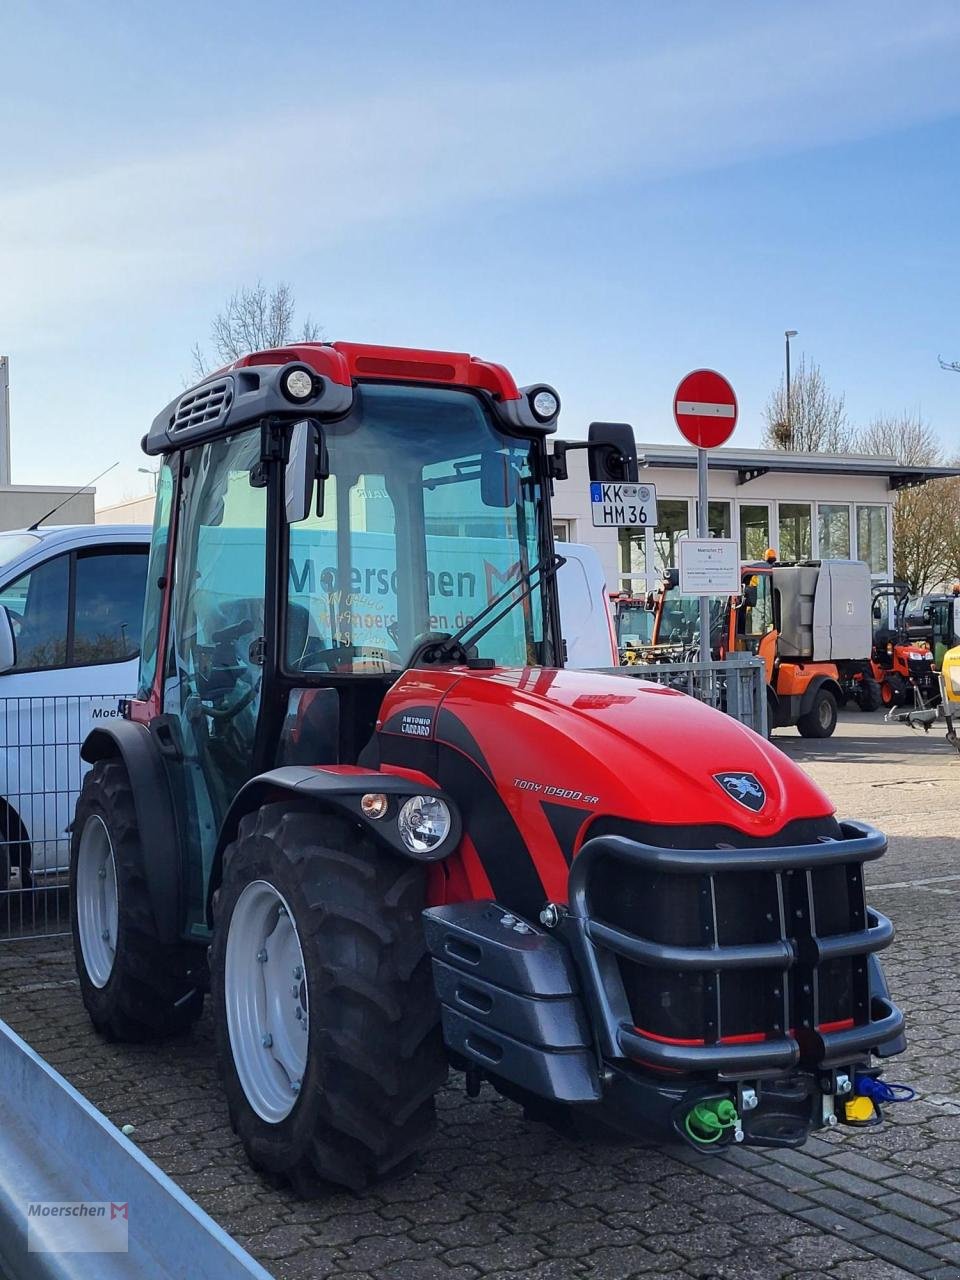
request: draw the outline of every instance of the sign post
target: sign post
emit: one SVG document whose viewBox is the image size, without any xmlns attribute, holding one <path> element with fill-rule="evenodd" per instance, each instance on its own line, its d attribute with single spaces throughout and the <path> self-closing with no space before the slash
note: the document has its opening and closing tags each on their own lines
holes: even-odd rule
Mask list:
<svg viewBox="0 0 960 1280">
<path fill-rule="evenodd" d="M 708 450 L 723 444 L 731 437 L 736 424 L 739 409 L 732 385 L 721 375 L 712 370 L 700 369 L 687 374 L 677 387 L 674 398 L 674 416 L 681 434 L 697 448 L 698 490 L 698 538 L 706 541 L 709 537 Z M 709 594 L 700 594 L 700 662 L 710 662 L 711 656 L 709 609 Z"/>
</svg>

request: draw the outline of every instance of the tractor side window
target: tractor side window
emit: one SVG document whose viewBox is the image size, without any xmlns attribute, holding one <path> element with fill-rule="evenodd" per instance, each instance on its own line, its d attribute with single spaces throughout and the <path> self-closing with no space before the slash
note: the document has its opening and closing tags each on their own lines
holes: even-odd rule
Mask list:
<svg viewBox="0 0 960 1280">
<path fill-rule="evenodd" d="M 154 525 L 148 561 L 142 622 L 138 698 L 142 700 L 148 697 L 156 676 L 160 622 L 163 598 L 162 582 L 166 572 L 169 532 L 174 482 L 173 469 L 169 461 L 164 461 L 158 475 Z"/>
</svg>

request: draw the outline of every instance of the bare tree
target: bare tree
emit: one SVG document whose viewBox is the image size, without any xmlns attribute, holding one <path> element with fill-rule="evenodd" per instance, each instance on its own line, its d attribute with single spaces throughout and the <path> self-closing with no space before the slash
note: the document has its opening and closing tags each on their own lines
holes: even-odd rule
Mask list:
<svg viewBox="0 0 960 1280">
<path fill-rule="evenodd" d="M 912 594 L 922 594 L 936 585 L 946 571 L 945 554 L 948 535 L 957 518 L 950 513 L 957 503 L 957 482 L 938 479 L 916 487 L 901 489 L 897 494 L 893 518 L 894 574 L 909 584 Z M 879 416 L 857 435 L 856 447 L 859 452 L 881 458 L 891 458 L 905 466 L 935 466 L 944 462 L 942 445 L 930 425 L 917 413 L 905 412 L 898 415 Z"/>
<path fill-rule="evenodd" d="M 908 466 L 938 465 L 942 458 L 942 446 L 932 427 L 916 413 L 905 412 L 898 415 L 886 415 L 877 417 L 865 428 L 856 434 L 854 443 L 858 452 L 881 458 L 894 458 L 898 463 Z"/>
<path fill-rule="evenodd" d="M 855 433 L 848 420 L 844 395 L 831 392 L 818 365 L 802 357 L 791 380 L 789 413 L 784 379 L 770 398 L 764 410 L 766 423 L 763 442 L 767 447 L 800 452 L 842 453 L 851 451 L 855 443 Z"/>
<path fill-rule="evenodd" d="M 317 341 L 321 336 L 321 330 L 308 315 L 298 327 L 295 320 L 296 310 L 294 293 L 288 283 L 280 282 L 270 290 L 259 279 L 255 286 L 242 288 L 234 292 L 212 322 L 210 336 L 213 359 L 216 365 L 227 364 L 252 351 L 280 346 L 293 341 Z M 210 370 L 211 364 L 199 341 L 194 346 L 192 355 L 196 375 L 203 378 Z"/>
<path fill-rule="evenodd" d="M 960 580 L 960 477 L 939 482 L 942 492 L 941 528 L 942 544 L 942 582 L 947 585 Z M 951 461 L 950 466 L 960 466 L 960 456 Z"/>
<path fill-rule="evenodd" d="M 917 487 L 901 490 L 897 496 L 893 516 L 894 575 L 908 583 L 912 594 L 919 595 L 933 588 L 944 577 L 946 544 L 950 521 L 947 511 L 951 505 L 956 506 L 956 481 L 936 480 Z"/>
</svg>

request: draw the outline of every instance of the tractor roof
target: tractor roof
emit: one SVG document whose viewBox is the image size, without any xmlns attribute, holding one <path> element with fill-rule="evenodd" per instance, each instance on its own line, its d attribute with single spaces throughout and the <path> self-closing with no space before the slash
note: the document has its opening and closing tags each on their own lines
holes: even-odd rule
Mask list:
<svg viewBox="0 0 960 1280">
<path fill-rule="evenodd" d="M 524 398 L 510 373 L 502 366 L 464 353 L 334 342 L 330 343 L 303 342 L 251 353 L 208 375 L 180 395 L 156 417 L 142 445 L 147 454 L 159 454 L 239 429 L 266 415 L 294 420 L 316 413 L 332 417 L 348 412 L 352 401 L 352 388 L 357 381 L 375 380 L 469 388 L 488 393 L 493 400 L 505 406 Z M 317 391 L 312 401 L 292 402 L 282 389 L 281 378 L 292 366 L 307 370 L 314 378 Z"/>
</svg>

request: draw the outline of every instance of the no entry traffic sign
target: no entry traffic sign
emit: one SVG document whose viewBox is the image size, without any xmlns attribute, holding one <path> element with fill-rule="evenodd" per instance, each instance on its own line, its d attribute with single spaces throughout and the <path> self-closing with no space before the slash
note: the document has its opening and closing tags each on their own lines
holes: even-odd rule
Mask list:
<svg viewBox="0 0 960 1280">
<path fill-rule="evenodd" d="M 687 374 L 677 387 L 674 398 L 674 414 L 679 430 L 687 441 L 700 448 L 714 448 L 725 443 L 732 434 L 737 422 L 738 408 L 736 397 L 731 384 L 721 375 L 713 370 L 701 369 Z"/>
</svg>

